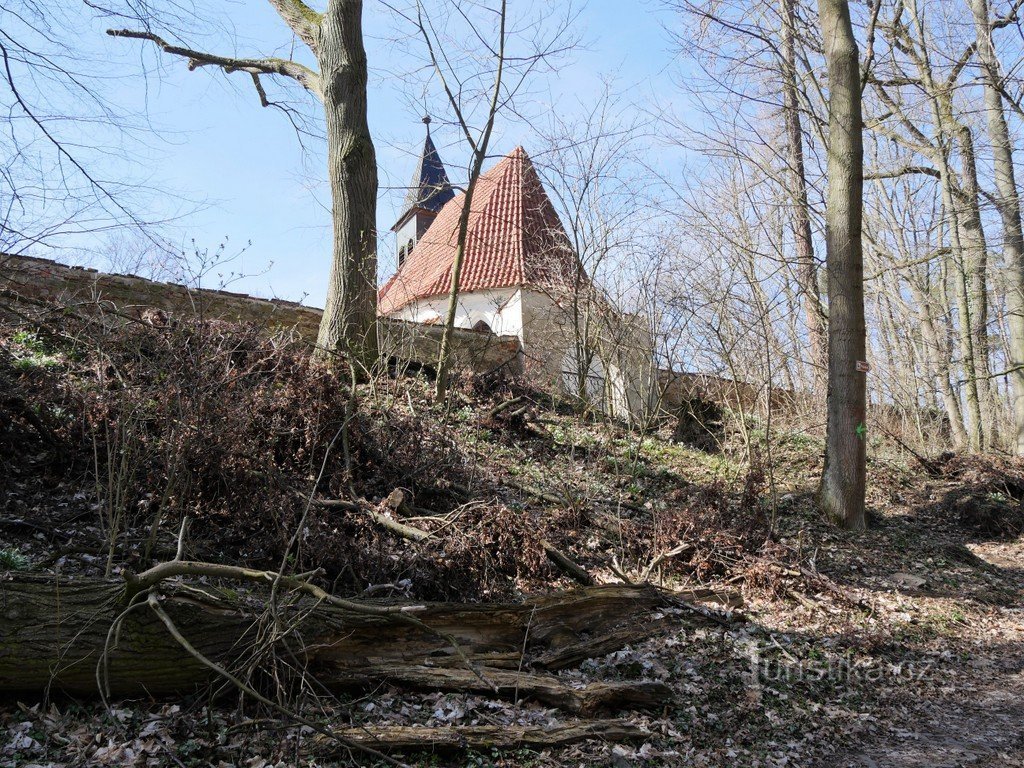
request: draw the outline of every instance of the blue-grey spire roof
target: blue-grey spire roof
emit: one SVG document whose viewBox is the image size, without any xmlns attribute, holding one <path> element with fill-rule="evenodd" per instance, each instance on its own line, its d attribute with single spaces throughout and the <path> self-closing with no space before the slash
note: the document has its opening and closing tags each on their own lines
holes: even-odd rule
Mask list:
<svg viewBox="0 0 1024 768">
<path fill-rule="evenodd" d="M 430 119 L 428 115 L 422 120 L 427 127 L 427 132 L 422 153 L 416 170 L 413 175 L 398 221 L 402 222 L 415 207 L 436 213 L 455 196 L 447 174 L 431 136 L 429 127 Z"/>
</svg>

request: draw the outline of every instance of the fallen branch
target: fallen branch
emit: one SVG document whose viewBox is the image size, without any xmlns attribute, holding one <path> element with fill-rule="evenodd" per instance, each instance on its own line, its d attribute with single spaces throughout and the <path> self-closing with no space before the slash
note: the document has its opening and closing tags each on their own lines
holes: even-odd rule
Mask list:
<svg viewBox="0 0 1024 768">
<path fill-rule="evenodd" d="M 463 668 L 389 665 L 365 668 L 361 674 L 353 674 L 348 679 L 346 687 L 373 689 L 383 681 L 401 688 L 428 691 L 446 691 L 490 695 L 510 700 L 532 700 L 573 714 L 590 715 L 605 710 L 638 709 L 649 710 L 663 705 L 672 695 L 672 689 L 664 683 L 652 681 L 625 681 L 595 682 L 577 688 L 552 674 L 521 672 L 515 670 L 492 668 L 481 668 L 481 676 L 486 678 L 486 684 L 470 671 Z M 638 635 L 633 629 L 630 640 Z"/>
<path fill-rule="evenodd" d="M 286 588 L 306 594 L 330 605 L 347 610 L 375 615 L 407 614 L 426 610 L 424 605 L 380 606 L 335 597 L 305 579 L 284 575 L 274 572 L 251 569 L 235 566 L 193 561 L 172 560 L 157 565 L 138 575 L 126 574 L 126 596 L 128 600 L 136 595 L 153 587 L 165 580 L 180 576 L 190 576 L 260 582 L 270 586 L 277 582 Z"/>
<path fill-rule="evenodd" d="M 564 573 L 578 583 L 584 586 L 591 586 L 595 583 L 593 577 L 581 566 L 576 563 L 567 556 L 545 540 L 541 540 L 540 543 L 548 558 Z"/>
<path fill-rule="evenodd" d="M 491 409 L 488 413 L 488 418 L 494 418 L 503 411 L 507 409 L 524 403 L 526 400 L 526 396 L 520 396 L 518 397 L 504 401 Z"/>
<path fill-rule="evenodd" d="M 505 726 L 471 726 L 440 728 L 401 726 L 361 726 L 334 730 L 333 734 L 355 744 L 365 744 L 381 750 L 413 750 L 514 748 L 518 747 L 545 748 L 561 747 L 593 739 L 609 742 L 643 741 L 650 737 L 650 731 L 622 720 L 591 720 L 551 727 Z"/>
<path fill-rule="evenodd" d="M 428 538 L 430 534 L 418 528 L 404 524 L 380 512 L 367 502 L 356 502 L 339 499 L 334 500 L 324 499 L 314 499 L 312 503 L 317 506 L 327 508 L 335 508 L 364 514 L 377 524 L 408 540 L 419 542 Z"/>
<path fill-rule="evenodd" d="M 645 567 L 640 579 L 641 582 L 648 582 L 655 569 L 668 560 L 686 554 L 691 554 L 695 551 L 695 547 L 691 544 L 684 542 L 671 549 L 661 553 L 652 559 L 649 564 Z"/>
</svg>

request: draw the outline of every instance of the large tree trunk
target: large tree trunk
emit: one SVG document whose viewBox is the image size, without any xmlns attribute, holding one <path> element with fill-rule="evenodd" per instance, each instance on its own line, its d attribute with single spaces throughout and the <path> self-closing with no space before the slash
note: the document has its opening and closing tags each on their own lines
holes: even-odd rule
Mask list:
<svg viewBox="0 0 1024 768">
<path fill-rule="evenodd" d="M 826 231 L 829 319 L 827 426 L 825 462 L 818 501 L 827 517 L 843 527 L 858 530 L 865 529 L 865 505 L 866 373 L 857 370 L 859 361 L 864 361 L 866 341 L 863 290 L 862 232 L 863 151 L 859 54 L 852 27 L 847 0 L 819 0 L 819 14 L 822 28 L 829 87 L 828 187 L 826 203 Z"/>
<path fill-rule="evenodd" d="M 624 707 L 645 707 L 663 702 L 669 689 L 657 683 L 607 682 L 577 687 L 550 673 L 616 650 L 656 632 L 675 619 L 650 616 L 658 606 L 681 605 L 672 594 L 645 587 L 608 586 L 552 595 L 517 604 L 430 604 L 414 614 L 366 614 L 306 598 L 280 609 L 283 623 L 298 623 L 276 649 L 306 663 L 308 673 L 328 689 L 373 687 L 385 682 L 410 688 L 468 691 L 505 697 L 531 698 L 577 714 Z M 0 691 L 38 693 L 55 689 L 79 696 L 98 694 L 97 665 L 109 640 L 111 645 L 104 676 L 111 695 L 170 695 L 190 692 L 210 682 L 212 673 L 174 639 L 144 599 L 126 617 L 117 635 L 107 633 L 125 607 L 125 583 L 109 580 L 14 576 L 0 583 Z M 179 631 L 200 654 L 231 670 L 252 657 L 259 634 L 255 621 L 267 604 L 255 594 L 245 597 L 207 585 L 202 591 L 165 585 L 160 605 Z M 692 620 L 707 621 L 697 611 Z M 692 593 L 687 599 L 709 597 Z"/>
<path fill-rule="evenodd" d="M 795 45 L 795 7 L 797 0 L 781 0 L 782 31 L 782 77 L 790 186 L 792 201 L 792 222 L 796 255 L 797 271 L 809 344 L 809 351 L 813 385 L 821 381 L 825 359 L 825 316 L 819 294 L 807 190 L 802 129 L 799 109 Z"/>
<path fill-rule="evenodd" d="M 348 355 L 355 366 L 369 369 L 376 363 L 378 347 L 376 323 L 376 218 L 377 172 L 374 148 L 367 122 L 367 61 L 362 36 L 362 0 L 329 0 L 319 30 L 318 52 L 327 130 L 327 160 L 332 199 L 333 251 L 326 305 L 321 322 L 317 345 L 323 355 L 337 350 Z"/>
<path fill-rule="evenodd" d="M 992 40 L 992 27 L 988 0 L 971 0 L 977 39 L 977 49 L 980 62 L 989 137 L 993 153 L 993 169 L 997 196 L 996 202 L 1002 222 L 1004 265 L 1006 273 L 1009 336 L 1008 341 L 1010 378 L 1013 389 L 1013 406 L 1014 428 L 1012 450 L 1018 455 L 1024 455 L 1024 239 L 1018 190 L 1016 186 L 1013 156 L 1013 146 L 1009 135 L 1000 88 L 999 65 Z"/>
</svg>

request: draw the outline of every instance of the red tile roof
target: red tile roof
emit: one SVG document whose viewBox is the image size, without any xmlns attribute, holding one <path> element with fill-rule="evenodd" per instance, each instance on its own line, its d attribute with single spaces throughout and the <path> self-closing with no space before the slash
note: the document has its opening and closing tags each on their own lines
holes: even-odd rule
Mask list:
<svg viewBox="0 0 1024 768">
<path fill-rule="evenodd" d="M 526 285 L 540 287 L 575 285 L 577 262 L 566 233 L 532 163 L 522 147 L 518 147 L 478 180 L 471 205 L 466 250 L 460 281 L 460 292 Z M 382 315 L 394 313 L 415 300 L 448 294 L 450 289 L 451 273 L 456 247 L 459 219 L 465 200 L 464 192 L 448 202 L 398 270 L 379 291 L 378 313 Z"/>
</svg>

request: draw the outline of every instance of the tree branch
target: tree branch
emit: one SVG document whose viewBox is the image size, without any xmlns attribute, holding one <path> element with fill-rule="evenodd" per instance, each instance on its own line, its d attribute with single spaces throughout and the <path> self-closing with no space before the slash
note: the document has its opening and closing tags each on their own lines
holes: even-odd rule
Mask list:
<svg viewBox="0 0 1024 768">
<path fill-rule="evenodd" d="M 314 53 L 318 53 L 319 28 L 322 16 L 300 0 L 267 0 L 291 29 Z"/>
<path fill-rule="evenodd" d="M 323 93 L 319 74 L 305 66 L 290 60 L 271 57 L 267 58 L 232 58 L 198 51 L 169 43 L 154 33 L 124 29 L 106 31 L 109 36 L 151 41 L 165 53 L 182 57 L 188 60 L 188 69 L 192 71 L 204 66 L 218 66 L 227 73 L 244 72 L 254 75 L 264 74 L 285 76 L 291 78 L 316 95 L 318 99 L 323 100 Z M 265 94 L 260 94 L 261 102 L 265 101 Z"/>
<path fill-rule="evenodd" d="M 921 174 L 931 176 L 935 178 L 941 178 L 941 173 L 937 170 L 928 166 L 907 165 L 899 168 L 887 171 L 880 171 L 864 174 L 864 180 L 879 179 L 889 179 L 914 174 Z"/>
<path fill-rule="evenodd" d="M 223 578 L 272 584 L 279 577 L 277 573 L 221 564 L 175 560 L 161 563 L 138 575 L 126 574 L 127 592 L 129 597 L 149 589 L 167 579 L 179 576 L 205 576 L 211 578 Z M 292 576 L 281 576 L 280 583 L 285 587 L 308 595 L 320 601 L 341 609 L 365 614 L 378 615 L 408 614 L 425 610 L 424 605 L 377 606 L 336 597 L 308 581 Z"/>
</svg>

